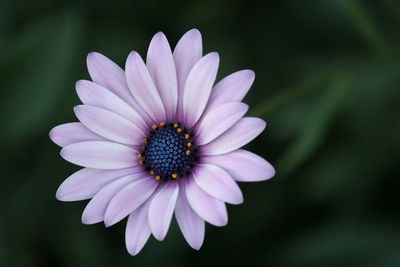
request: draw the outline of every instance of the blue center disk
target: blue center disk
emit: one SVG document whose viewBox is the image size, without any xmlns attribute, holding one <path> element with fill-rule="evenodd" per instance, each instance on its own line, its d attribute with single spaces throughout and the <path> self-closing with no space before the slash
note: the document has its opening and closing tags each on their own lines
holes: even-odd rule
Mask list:
<svg viewBox="0 0 400 267">
<path fill-rule="evenodd" d="M 179 176 L 183 175 L 188 168 L 192 160 L 192 155 L 186 155 L 185 152 L 187 149 L 187 141 L 182 133 L 178 133 L 173 127 L 167 126 L 166 127 L 157 129 L 157 130 L 151 133 L 149 140 L 145 147 L 144 156 L 146 168 L 153 171 L 164 179 L 170 177 L 173 173 L 177 173 Z"/>
</svg>

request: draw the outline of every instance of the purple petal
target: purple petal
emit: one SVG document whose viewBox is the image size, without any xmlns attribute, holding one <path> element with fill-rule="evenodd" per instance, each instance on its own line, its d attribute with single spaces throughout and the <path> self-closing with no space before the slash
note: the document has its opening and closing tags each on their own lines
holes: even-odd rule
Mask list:
<svg viewBox="0 0 400 267">
<path fill-rule="evenodd" d="M 78 95 L 81 100 L 83 104 L 97 107 L 102 108 L 115 113 L 131 121 L 141 129 L 149 126 L 147 125 L 143 119 L 132 107 L 119 97 L 110 91 L 105 88 L 90 81 L 81 80 L 76 83 L 76 88 Z"/>
<path fill-rule="evenodd" d="M 201 147 L 202 155 L 218 155 L 227 153 L 235 150 L 245 145 L 251 141 L 255 138 L 265 129 L 266 123 L 262 119 L 256 118 L 245 117 L 243 118 L 231 128 L 213 141 Z"/>
<path fill-rule="evenodd" d="M 129 215 L 126 228 L 125 237 L 126 246 L 129 253 L 133 256 L 137 255 L 145 245 L 147 241 L 150 236 L 151 232 L 150 228 L 148 224 L 148 215 L 149 201 L 147 201 L 133 212 Z"/>
<path fill-rule="evenodd" d="M 238 181 L 249 182 L 253 182 L 266 180 L 272 178 L 275 174 L 274 168 L 271 164 L 261 157 L 255 154 L 248 151 L 239 149 L 239 150 L 234 151 L 226 154 L 214 156 L 205 156 L 202 158 L 203 162 L 215 165 L 220 167 L 227 171 L 231 176 L 234 180 Z"/>
<path fill-rule="evenodd" d="M 61 201 L 77 201 L 91 198 L 91 197 L 109 183 L 121 177 L 125 176 L 129 174 L 136 173 L 143 168 L 140 165 L 132 167 L 123 169 L 113 170 L 104 170 L 85 168 L 80 170 L 76 172 L 70 176 L 62 183 L 58 189 L 56 194 L 56 198 Z"/>
<path fill-rule="evenodd" d="M 186 182 L 179 183 L 180 188 L 175 210 L 175 216 L 182 233 L 185 239 L 190 246 L 194 249 L 199 250 L 202 245 L 204 240 L 205 230 L 205 225 L 204 221 L 197 213 L 193 211 L 188 202 L 186 196 Z"/>
<path fill-rule="evenodd" d="M 209 53 L 198 61 L 194 66 L 188 75 L 184 89 L 183 96 L 183 112 L 185 124 L 189 128 L 193 126 L 198 120 L 201 116 L 207 104 L 213 84 L 215 80 L 218 68 L 219 62 L 219 57 L 217 53 Z"/>
<path fill-rule="evenodd" d="M 99 141 L 89 141 L 72 144 L 64 147 L 59 154 L 66 160 L 80 166 L 98 169 L 120 169 L 133 166 L 137 164 L 136 151 L 133 149 L 124 145 L 111 142 Z"/>
<path fill-rule="evenodd" d="M 222 169 L 213 165 L 207 164 L 199 164 L 196 166 L 197 170 L 193 173 L 193 177 L 198 186 L 205 192 L 211 196 L 222 201 L 232 204 L 239 204 L 243 203 L 243 196 L 241 191 L 235 181 L 231 178 L 229 174 Z"/>
<path fill-rule="evenodd" d="M 226 77 L 216 84 L 213 89 L 210 98 L 207 108 L 209 110 L 225 103 L 232 102 L 241 102 L 249 90 L 254 81 L 255 75 L 253 71 L 249 70 L 243 70 L 234 73 Z"/>
<path fill-rule="evenodd" d="M 200 32 L 196 29 L 192 29 L 183 35 L 177 44 L 173 53 L 174 60 L 177 74 L 178 86 L 178 118 L 181 122 L 183 119 L 183 92 L 187 78 L 189 74 L 193 67 L 202 56 L 202 38 Z"/>
<path fill-rule="evenodd" d="M 132 212 L 148 199 L 152 194 L 158 185 L 158 181 L 153 178 L 155 177 L 148 176 L 148 177 L 138 180 L 126 186 L 115 195 L 111 201 L 107 209 L 104 220 L 106 227 L 108 227 L 118 222 Z"/>
<path fill-rule="evenodd" d="M 156 239 L 162 241 L 165 237 L 168 231 L 178 195 L 179 189 L 177 182 L 172 181 L 167 183 L 166 183 L 160 191 L 156 193 L 152 200 L 149 208 L 148 219 L 149 225 L 151 230 L 153 234 Z"/>
<path fill-rule="evenodd" d="M 49 136 L 52 141 L 58 145 L 62 147 L 75 143 L 86 141 L 105 141 L 106 139 L 96 134 L 90 130 L 80 122 L 75 122 L 71 123 L 67 123 L 55 127 L 50 131 Z"/>
<path fill-rule="evenodd" d="M 197 137 L 196 142 L 198 145 L 202 145 L 206 144 L 210 142 L 230 128 L 233 125 L 241 118 L 242 118 L 248 109 L 248 105 L 241 103 L 227 103 L 217 107 L 210 112 L 206 113 L 198 125 Z"/>
<path fill-rule="evenodd" d="M 93 52 L 88 54 L 87 59 L 87 65 L 89 73 L 93 81 L 98 84 L 110 90 L 123 99 L 128 103 L 131 103 L 133 99 L 129 92 L 129 90 L 126 83 L 124 71 L 116 64 L 112 61 L 100 53 Z"/>
<path fill-rule="evenodd" d="M 74 108 L 74 111 L 78 119 L 87 127 L 94 132 L 110 140 L 130 145 L 141 145 L 144 136 L 138 128 L 138 127 L 128 120 L 115 113 L 109 111 L 104 109 L 92 106 L 84 105 L 79 105 Z"/>
<path fill-rule="evenodd" d="M 224 226 L 228 223 L 227 211 L 224 202 L 214 198 L 206 193 L 201 189 L 199 187 L 193 179 L 193 177 L 189 177 L 187 184 L 186 191 L 186 196 L 189 203 L 192 209 L 203 219 L 213 225 L 218 226 Z"/>
<path fill-rule="evenodd" d="M 178 96 L 177 77 L 172 53 L 167 39 L 163 33 L 159 31 L 153 38 L 149 46 L 146 63 L 150 74 L 155 84 L 164 105 L 167 119 L 169 121 L 174 120 L 177 107 Z"/>
<path fill-rule="evenodd" d="M 150 75 L 148 70 L 139 54 L 135 52 L 131 52 L 128 57 L 126 64 L 126 77 L 128 85 L 134 97 L 139 104 L 148 115 L 152 118 L 154 122 L 161 121 L 165 121 L 165 113 L 163 104 L 159 94 Z"/>
<path fill-rule="evenodd" d="M 110 183 L 97 193 L 95 195 L 90 201 L 86 207 L 82 215 L 82 223 L 87 224 L 92 224 L 100 222 L 104 220 L 105 213 L 108 206 L 111 200 L 115 195 L 119 191 L 127 185 L 143 177 L 146 173 L 139 173 L 127 176 L 126 176 L 116 180 Z"/>
</svg>

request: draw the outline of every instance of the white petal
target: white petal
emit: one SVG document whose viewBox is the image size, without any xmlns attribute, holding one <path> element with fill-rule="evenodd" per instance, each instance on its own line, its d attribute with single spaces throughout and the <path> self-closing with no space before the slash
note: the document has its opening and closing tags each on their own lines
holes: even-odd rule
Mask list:
<svg viewBox="0 0 400 267">
<path fill-rule="evenodd" d="M 149 117 L 140 107 L 132 96 L 128 87 L 125 76 L 125 72 L 116 64 L 105 56 L 95 52 L 88 54 L 87 59 L 87 64 L 90 76 L 94 82 L 102 86 L 111 91 L 121 98 L 129 104 L 144 118 L 146 122 L 151 123 Z"/>
<path fill-rule="evenodd" d="M 209 53 L 198 61 L 195 65 L 190 72 L 186 81 L 184 90 L 183 95 L 183 111 L 184 119 L 186 127 L 191 128 L 198 120 L 201 116 L 207 104 L 217 73 L 219 62 L 219 57 L 217 53 Z"/>
<path fill-rule="evenodd" d="M 142 249 L 146 243 L 151 234 L 150 228 L 148 224 L 148 208 L 150 203 L 151 202 L 147 201 L 143 204 L 133 212 L 129 216 L 126 228 L 125 236 L 126 246 L 129 253 L 133 256 L 137 255 Z"/>
<path fill-rule="evenodd" d="M 76 88 L 78 95 L 81 100 L 83 104 L 97 107 L 102 108 L 115 113 L 129 120 L 135 124 L 140 129 L 146 129 L 148 126 L 142 118 L 132 107 L 119 97 L 110 91 L 105 88 L 90 81 L 81 80 L 76 83 Z"/>
<path fill-rule="evenodd" d="M 76 172 L 67 178 L 60 186 L 57 191 L 56 196 L 57 199 L 63 201 L 77 201 L 91 198 L 96 193 L 109 183 L 117 179 L 127 175 L 136 173 L 142 170 L 142 166 L 137 165 L 133 167 L 123 169 L 111 170 L 104 170 L 96 169 L 84 168 Z"/>
<path fill-rule="evenodd" d="M 117 114 L 104 109 L 92 106 L 84 105 L 79 105 L 74 108 L 74 111 L 78 119 L 87 127 L 94 132 L 108 139 L 113 141 L 130 145 L 141 145 L 144 136 L 136 125 L 124 118 Z"/>
<path fill-rule="evenodd" d="M 66 146 L 61 150 L 60 155 L 66 160 L 72 163 L 85 167 L 100 169 L 121 169 L 137 165 L 137 158 L 136 156 L 137 152 L 133 149 L 124 145 L 111 142 L 97 141 L 88 141 L 73 144 Z"/>
<path fill-rule="evenodd" d="M 213 141 L 201 147 L 201 152 L 205 155 L 218 155 L 227 153 L 235 150 L 245 145 L 251 141 L 255 138 L 265 129 L 266 123 L 262 119 L 256 118 L 245 117 L 240 120 L 232 127 Z"/>
<path fill-rule="evenodd" d="M 254 81 L 255 75 L 253 71 L 249 70 L 243 70 L 234 73 L 226 77 L 216 84 L 213 89 L 211 94 L 209 104 L 208 102 L 207 110 L 210 110 L 216 107 L 225 103 L 234 102 L 241 102 L 250 88 Z"/>
<path fill-rule="evenodd" d="M 239 149 L 239 150 L 234 151 L 226 154 L 213 156 L 204 156 L 201 160 L 205 163 L 213 164 L 222 168 L 228 172 L 234 180 L 244 182 L 253 182 L 266 180 L 272 178 L 275 174 L 274 168 L 271 164 L 261 157 L 255 154 L 248 151 Z"/>
<path fill-rule="evenodd" d="M 196 141 L 197 145 L 202 145 L 206 144 L 210 142 L 230 128 L 233 125 L 241 118 L 242 118 L 248 109 L 248 105 L 241 103 L 226 103 L 211 110 L 211 112 L 206 113 L 199 123 L 197 128 L 198 130 L 196 135 L 197 137 Z"/>
<path fill-rule="evenodd" d="M 172 53 L 167 39 L 163 33 L 159 32 L 153 38 L 149 47 L 146 61 L 149 72 L 153 80 L 162 100 L 165 109 L 167 120 L 168 121 L 174 120 L 177 107 L 178 96 L 177 77 Z"/>
<path fill-rule="evenodd" d="M 228 221 L 227 211 L 224 202 L 214 198 L 206 193 L 201 189 L 199 187 L 193 179 L 194 178 L 189 176 L 186 189 L 186 196 L 189 203 L 192 209 L 203 219 L 213 225 L 218 226 L 225 226 Z"/>
<path fill-rule="evenodd" d="M 192 29 L 183 35 L 177 44 L 173 53 L 174 60 L 176 68 L 178 83 L 178 117 L 179 121 L 183 121 L 183 93 L 187 77 L 195 64 L 202 56 L 202 38 L 200 32 L 196 29 Z"/>
<path fill-rule="evenodd" d="M 205 232 L 205 223 L 203 219 L 191 208 L 187 200 L 186 195 L 186 183 L 184 182 L 179 183 L 180 188 L 177 203 L 176 202 L 175 215 L 176 219 L 183 235 L 188 244 L 194 249 L 199 250 L 203 244 Z"/>
<path fill-rule="evenodd" d="M 155 180 L 154 177 L 148 176 L 148 177 L 138 180 L 126 186 L 122 189 L 114 196 L 109 205 L 106 212 L 104 221 L 106 226 L 108 227 L 118 222 L 132 212 L 148 199 L 152 194 L 158 185 L 158 181 Z"/>
<path fill-rule="evenodd" d="M 155 195 L 151 201 L 149 209 L 148 217 L 149 225 L 154 236 L 158 240 L 162 241 L 165 237 L 168 231 L 177 198 L 179 190 L 178 185 L 176 181 L 170 181 L 163 186 Z"/>
<path fill-rule="evenodd" d="M 131 52 L 128 57 L 126 64 L 126 77 L 128 85 L 130 90 L 136 100 L 146 113 L 152 118 L 154 122 L 161 121 L 165 121 L 165 112 L 163 104 L 159 94 L 149 73 L 148 70 L 139 54 L 135 52 Z"/>
<path fill-rule="evenodd" d="M 84 141 L 106 141 L 106 139 L 98 135 L 90 130 L 80 122 L 75 122 L 71 123 L 68 123 L 56 126 L 50 131 L 49 136 L 52 141 L 58 145 L 62 147 L 67 146 L 67 145 Z"/>
<path fill-rule="evenodd" d="M 197 164 L 195 173 L 193 171 L 193 177 L 198 186 L 205 192 L 213 197 L 225 202 L 232 204 L 241 204 L 243 201 L 243 196 L 241 191 L 235 181 L 231 178 L 229 174 L 222 169 L 216 166 L 208 164 Z"/>
<path fill-rule="evenodd" d="M 146 174 L 142 173 L 136 173 L 138 174 L 129 175 L 118 179 L 112 182 L 106 186 L 95 195 L 90 201 L 87 205 L 82 215 L 82 223 L 87 224 L 92 224 L 100 222 L 104 220 L 105 213 L 108 206 L 111 200 L 117 192 L 127 185 L 133 182 L 138 179 L 142 178 Z"/>
<path fill-rule="evenodd" d="M 87 59 L 87 64 L 89 73 L 93 81 L 98 84 L 108 89 L 113 92 L 118 96 L 125 100 L 127 103 L 131 103 L 133 99 L 129 92 L 129 90 L 126 83 L 124 71 L 116 64 L 112 61 L 103 55 L 97 52 L 93 52 L 88 54 Z"/>
</svg>

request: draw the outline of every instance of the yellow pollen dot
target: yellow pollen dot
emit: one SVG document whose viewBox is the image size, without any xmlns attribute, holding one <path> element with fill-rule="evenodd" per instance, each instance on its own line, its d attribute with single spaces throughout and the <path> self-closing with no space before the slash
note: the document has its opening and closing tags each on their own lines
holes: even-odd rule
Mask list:
<svg viewBox="0 0 400 267">
<path fill-rule="evenodd" d="M 141 149 L 144 150 L 145 148 L 145 146 L 141 146 Z"/>
<path fill-rule="evenodd" d="M 144 163 L 143 159 L 142 161 L 141 159 L 139 162 L 140 165 L 143 165 Z"/>
<path fill-rule="evenodd" d="M 188 142 L 187 144 L 187 148 L 188 146 L 190 148 L 192 145 L 192 143 Z"/>
<path fill-rule="evenodd" d="M 177 128 L 179 126 L 178 123 L 174 123 L 173 127 L 174 125 L 174 128 Z"/>
<path fill-rule="evenodd" d="M 150 127 L 154 130 L 157 129 L 157 125 L 155 124 L 154 124 Z"/>
<path fill-rule="evenodd" d="M 185 139 L 189 139 L 190 137 L 190 135 L 186 133 L 184 137 Z"/>
<path fill-rule="evenodd" d="M 148 173 L 150 173 L 150 175 L 154 175 L 155 174 L 154 170 L 152 170 Z"/>
<path fill-rule="evenodd" d="M 177 130 L 178 133 L 181 133 L 182 131 L 181 127 L 180 129 L 179 127 Z"/>
<path fill-rule="evenodd" d="M 166 126 L 165 125 L 165 122 L 160 122 L 159 126 L 160 125 L 162 127 Z"/>
<path fill-rule="evenodd" d="M 190 154 L 190 150 L 186 150 L 185 153 L 188 157 Z"/>
<path fill-rule="evenodd" d="M 140 154 L 139 152 L 137 155 L 138 158 L 141 158 L 142 156 L 141 152 Z"/>
<path fill-rule="evenodd" d="M 174 173 L 171 175 L 173 179 L 177 179 L 177 173 Z"/>
<path fill-rule="evenodd" d="M 144 142 L 147 143 L 148 142 L 148 138 L 144 138 Z"/>
<path fill-rule="evenodd" d="M 162 178 L 160 177 L 162 176 L 159 175 L 155 176 L 156 181 L 157 180 L 160 180 Z"/>
</svg>

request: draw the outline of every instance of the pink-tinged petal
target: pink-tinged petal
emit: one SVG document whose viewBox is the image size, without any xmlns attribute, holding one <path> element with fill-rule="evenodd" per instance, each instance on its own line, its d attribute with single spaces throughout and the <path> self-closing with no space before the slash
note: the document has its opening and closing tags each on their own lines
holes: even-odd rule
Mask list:
<svg viewBox="0 0 400 267">
<path fill-rule="evenodd" d="M 114 181 L 106 186 L 101 190 L 97 193 L 95 195 L 90 201 L 87 205 L 82 215 L 82 223 L 87 224 L 92 224 L 100 222 L 104 220 L 105 213 L 108 206 L 111 200 L 115 195 L 119 191 L 127 185 L 147 175 L 148 174 L 142 173 L 138 173 L 123 177 Z"/>
<path fill-rule="evenodd" d="M 90 76 L 94 82 L 102 86 L 111 91 L 121 98 L 126 102 L 132 106 L 142 117 L 146 122 L 150 124 L 151 120 L 149 116 L 142 109 L 135 100 L 132 96 L 129 89 L 126 81 L 125 72 L 116 64 L 105 56 L 95 52 L 88 54 L 87 59 L 87 64 Z"/>
<path fill-rule="evenodd" d="M 127 175 L 136 173 L 142 170 L 142 166 L 137 165 L 133 167 L 123 169 L 111 170 L 105 170 L 85 168 L 80 170 L 76 172 L 70 176 L 62 183 L 58 189 L 56 194 L 56 198 L 61 201 L 76 201 L 88 199 L 94 196 L 94 194 L 101 190 L 104 186 L 117 179 Z"/>
<path fill-rule="evenodd" d="M 206 113 L 199 123 L 197 128 L 198 130 L 196 136 L 197 136 L 196 143 L 201 146 L 210 142 L 223 133 L 235 124 L 238 120 L 244 116 L 248 109 L 248 105 L 241 103 L 226 103 L 219 106 L 214 109 L 210 112 Z"/>
<path fill-rule="evenodd" d="M 103 87 L 95 83 L 85 80 L 81 80 L 76 83 L 76 87 L 77 93 L 83 104 L 97 107 L 102 108 L 115 113 L 129 120 L 135 124 L 140 129 L 146 129 L 148 126 L 143 119 L 132 107 L 119 97 L 115 94 Z"/>
<path fill-rule="evenodd" d="M 183 119 L 183 92 L 185 85 L 187 77 L 192 69 L 193 67 L 202 56 L 202 38 L 200 32 L 196 29 L 192 29 L 183 35 L 177 44 L 174 50 L 173 55 L 174 60 L 177 74 L 178 86 L 178 118 L 181 122 Z"/>
<path fill-rule="evenodd" d="M 202 158 L 202 162 L 218 166 L 222 168 L 229 173 L 234 180 L 242 182 L 253 182 L 266 180 L 272 178 L 275 174 L 275 169 L 271 164 L 261 157 L 255 154 L 248 151 L 239 149 L 239 150 L 234 151 L 226 154 L 213 156 L 205 156 Z"/>
<path fill-rule="evenodd" d="M 128 57 L 126 64 L 126 77 L 128 85 L 130 90 L 137 102 L 150 117 L 155 121 L 161 121 L 165 120 L 165 112 L 163 104 L 160 96 L 156 88 L 148 70 L 139 54 L 136 52 L 131 52 Z"/>
<path fill-rule="evenodd" d="M 148 224 L 148 215 L 149 201 L 147 201 L 129 215 L 125 235 L 125 240 L 127 249 L 130 255 L 134 256 L 139 253 L 146 243 L 151 234 L 150 228 Z"/>
<path fill-rule="evenodd" d="M 130 94 L 129 90 L 126 83 L 124 71 L 116 64 L 108 58 L 101 54 L 96 52 L 88 53 L 87 60 L 87 65 L 89 73 L 93 81 L 98 84 L 108 89 L 123 99 L 131 105 L 133 98 Z"/>
<path fill-rule="evenodd" d="M 127 146 L 112 142 L 98 141 L 88 141 L 73 144 L 66 146 L 61 150 L 60 155 L 66 160 L 74 164 L 85 167 L 99 169 L 121 169 L 137 165 L 137 158 L 136 156 L 137 152 L 133 149 Z"/>
<path fill-rule="evenodd" d="M 214 198 L 206 193 L 201 189 L 199 187 L 193 179 L 193 177 L 189 177 L 187 184 L 186 191 L 186 196 L 189 203 L 192 209 L 203 219 L 213 225 L 218 226 L 225 226 L 228 221 L 227 211 L 224 202 Z"/>
<path fill-rule="evenodd" d="M 104 220 L 106 227 L 108 227 L 118 222 L 132 212 L 148 199 L 153 193 L 158 185 L 158 181 L 154 177 L 148 176 L 148 177 L 138 180 L 126 186 L 117 193 L 110 202 L 105 214 L 105 220 Z"/>
<path fill-rule="evenodd" d="M 201 116 L 207 104 L 211 91 L 213 85 L 217 74 L 219 62 L 219 57 L 217 53 L 209 53 L 198 61 L 194 66 L 190 72 L 187 78 L 184 89 L 183 96 L 183 115 L 186 126 L 190 128 L 196 123 Z"/>
<path fill-rule="evenodd" d="M 74 108 L 74 111 L 78 119 L 87 127 L 94 132 L 108 139 L 113 141 L 130 145 L 138 145 L 142 143 L 144 136 L 138 128 L 138 127 L 128 120 L 115 113 L 109 111 L 104 109 L 92 106 L 84 105 L 79 105 Z"/>
<path fill-rule="evenodd" d="M 157 240 L 162 241 L 165 237 L 168 231 L 175 206 L 179 190 L 178 184 L 174 181 L 170 181 L 163 186 L 155 195 L 151 201 L 150 208 L 149 206 L 148 220 L 150 228 L 154 236 Z"/>
<path fill-rule="evenodd" d="M 265 121 L 261 119 L 257 118 L 245 117 L 240 120 L 232 127 L 213 141 L 201 147 L 202 155 L 218 155 L 228 153 L 237 149 L 245 145 L 251 141 L 255 138 L 265 129 L 266 125 Z"/>
<path fill-rule="evenodd" d="M 193 174 L 193 177 L 198 186 L 205 192 L 211 196 L 222 201 L 232 204 L 239 204 L 243 203 L 243 196 L 241 191 L 239 187 L 226 171 L 216 166 L 208 164 L 198 164 L 196 170 Z"/>
<path fill-rule="evenodd" d="M 208 111 L 222 104 L 230 102 L 241 102 L 249 90 L 254 81 L 255 77 L 255 73 L 251 70 L 243 70 L 234 73 L 226 77 L 216 84 L 213 89 L 210 98 L 207 108 Z"/>
<path fill-rule="evenodd" d="M 146 63 L 147 63 L 147 67 L 162 100 L 165 110 L 167 121 L 174 120 L 177 107 L 178 96 L 177 77 L 173 58 L 170 46 L 167 39 L 163 33 L 159 31 L 153 38 L 149 46 Z"/>
<path fill-rule="evenodd" d="M 71 123 L 67 123 L 55 127 L 50 131 L 49 136 L 52 141 L 58 145 L 62 147 L 75 143 L 85 141 L 105 141 L 106 139 L 96 134 L 90 130 L 80 122 L 75 122 Z"/>
<path fill-rule="evenodd" d="M 186 195 L 186 183 L 184 182 L 179 183 L 180 188 L 177 203 L 176 202 L 175 215 L 176 219 L 183 235 L 188 244 L 194 249 L 199 250 L 203 244 L 205 232 L 205 223 L 203 219 L 191 208 L 187 200 Z"/>
</svg>

